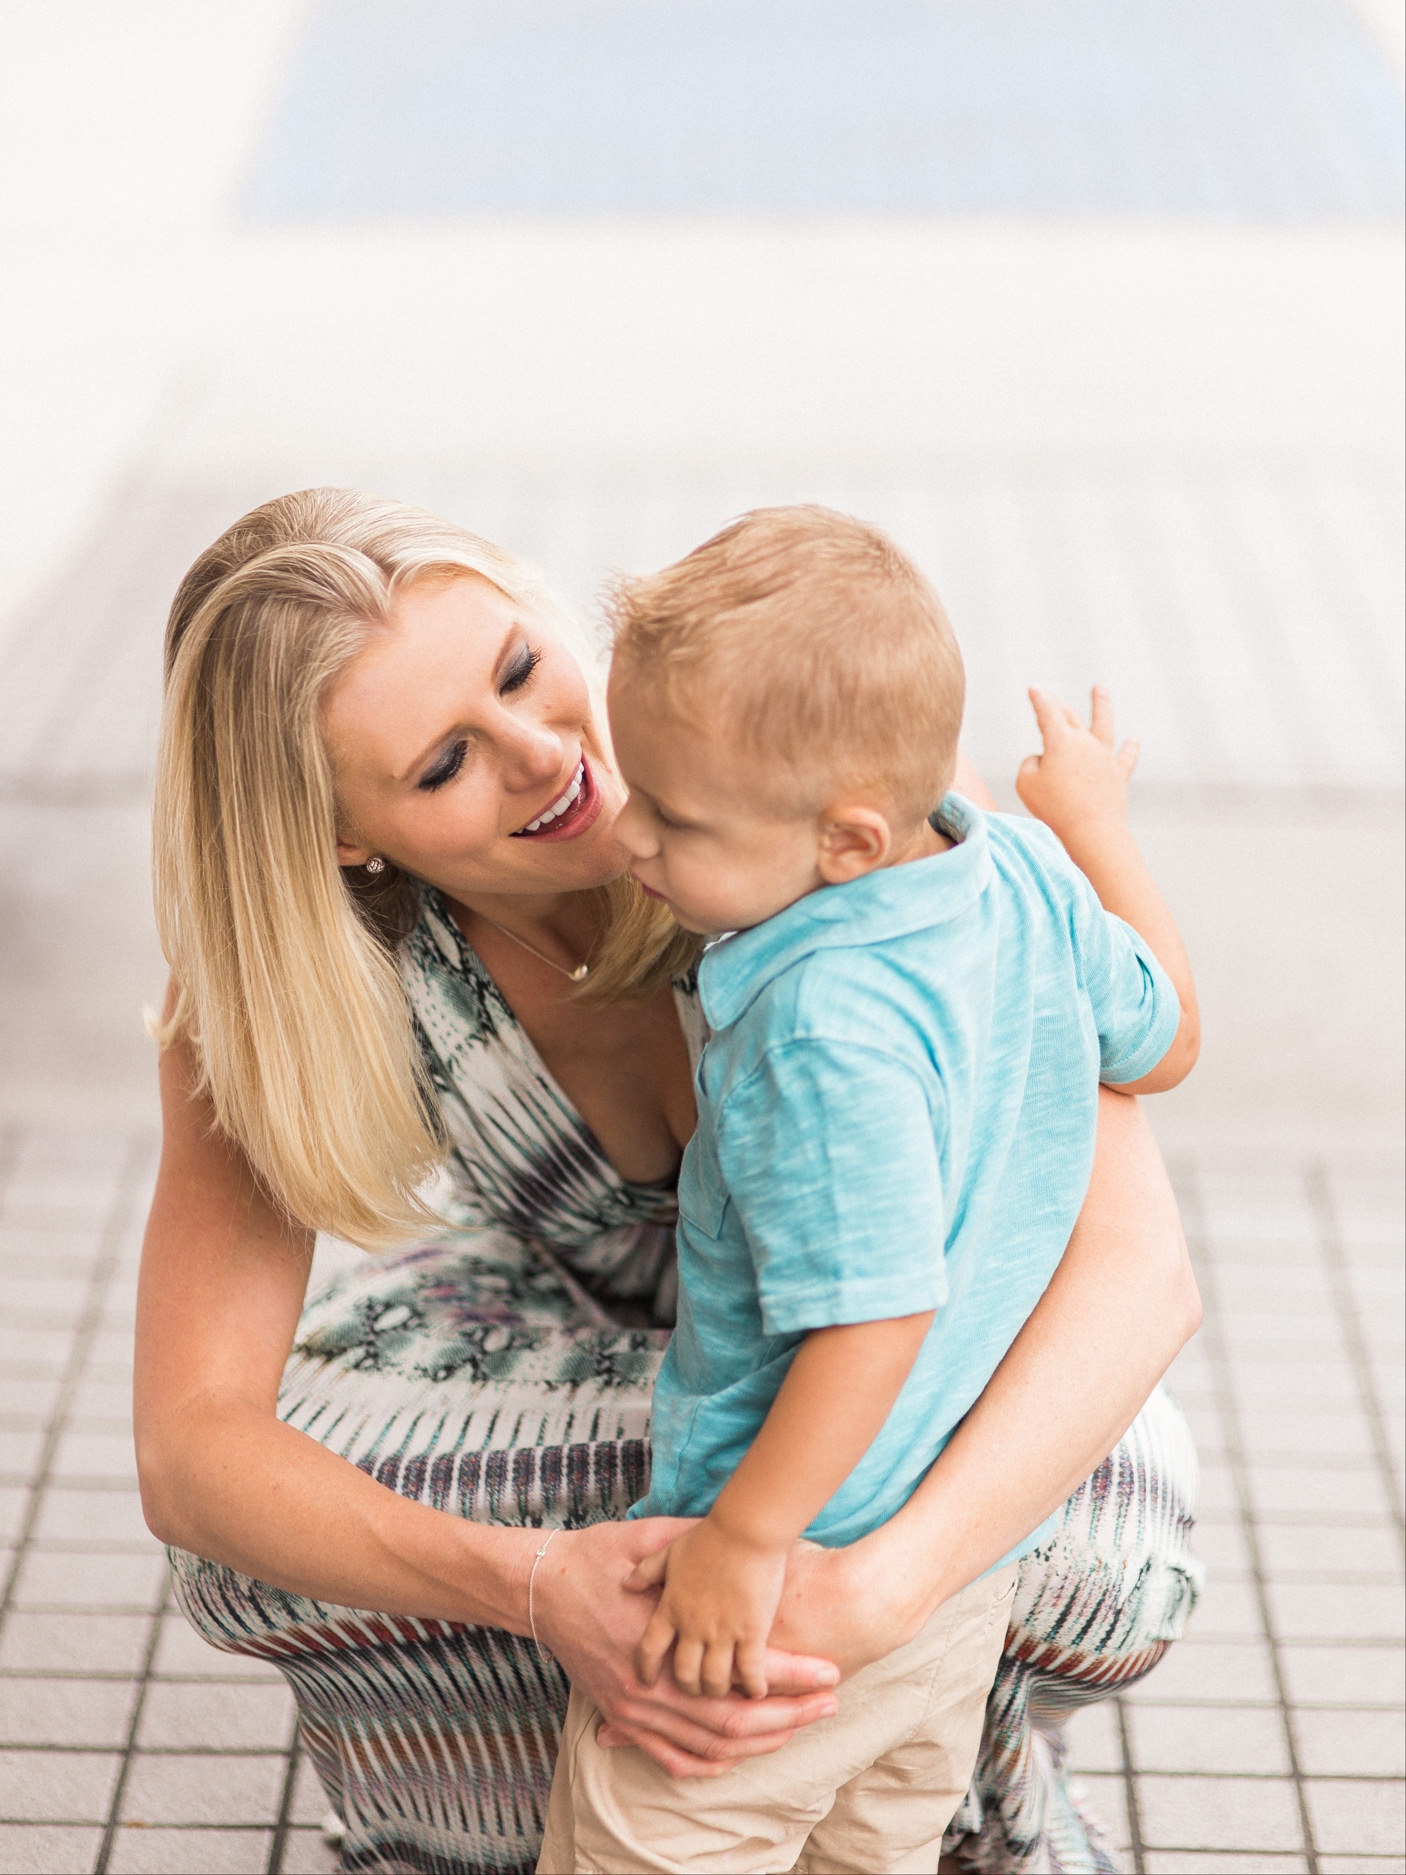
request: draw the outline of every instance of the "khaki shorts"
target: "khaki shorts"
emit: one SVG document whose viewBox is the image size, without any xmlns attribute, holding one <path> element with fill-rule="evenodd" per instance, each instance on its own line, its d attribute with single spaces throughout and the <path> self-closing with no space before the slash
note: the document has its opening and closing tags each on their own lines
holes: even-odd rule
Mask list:
<svg viewBox="0 0 1406 1875">
<path fill-rule="evenodd" d="M 674 1779 L 638 1748 L 603 1749 L 596 1743 L 599 1709 L 573 1689 L 556 1767 L 538 1875 L 638 1875 L 661 1870 L 689 1875 L 774 1875 L 795 1869 L 813 1875 L 934 1875 L 943 1833 L 968 1787 L 981 1735 L 985 1704 L 1003 1647 L 1019 1568 L 1008 1564 L 945 1602 L 914 1640 L 841 1684 L 838 1715 L 805 1728 L 777 1752 L 741 1761 L 717 1778 Z"/>
</svg>

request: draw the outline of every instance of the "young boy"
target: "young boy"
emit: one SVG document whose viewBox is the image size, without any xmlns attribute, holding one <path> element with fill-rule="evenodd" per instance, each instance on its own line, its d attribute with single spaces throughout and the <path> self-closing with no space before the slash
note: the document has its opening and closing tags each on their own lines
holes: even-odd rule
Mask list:
<svg viewBox="0 0 1406 1875">
<path fill-rule="evenodd" d="M 697 1075 L 699 1122 L 680 1173 L 679 1320 L 655 1388 L 652 1487 L 636 1513 L 702 1518 L 635 1573 L 634 1586 L 663 1585 L 637 1664 L 650 1683 L 667 1660 L 685 1690 L 766 1692 L 763 1654 L 793 1542 L 851 1543 L 901 1508 L 990 1377 L 1050 1280 L 1078 1214 L 1091 1170 L 1098 1080 L 1145 1092 L 1176 1084 L 1196 1055 L 1195 993 L 1175 929 L 1121 822 L 1129 755 L 1038 698 L 1046 755 L 1021 771 L 1025 799 L 1050 814 L 1143 933 L 1108 913 L 1052 834 L 1037 823 L 981 813 L 949 789 L 964 698 L 961 656 L 928 582 L 883 534 L 814 507 L 748 515 L 669 570 L 623 591 L 609 698 L 612 729 L 630 797 L 619 827 L 637 879 L 693 931 L 729 934 L 702 958 L 699 993 L 712 1032 Z M 676 1782 L 639 1750 L 600 1747 L 595 1708 L 572 1692 L 540 1871 L 935 1870 L 943 1832 L 969 1782 L 1020 1559 L 1048 1524 L 934 1615 L 913 1641 L 840 1686 L 837 1715 L 711 1780 Z"/>
</svg>

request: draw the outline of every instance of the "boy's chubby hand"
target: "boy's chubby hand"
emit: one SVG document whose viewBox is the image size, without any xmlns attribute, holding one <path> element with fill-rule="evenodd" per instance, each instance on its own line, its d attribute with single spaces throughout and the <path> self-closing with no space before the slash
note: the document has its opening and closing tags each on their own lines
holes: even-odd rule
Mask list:
<svg viewBox="0 0 1406 1875">
<path fill-rule="evenodd" d="M 1087 728 L 1072 709 L 1035 687 L 1028 691 L 1044 745 L 1043 754 L 1027 757 L 1015 778 L 1018 795 L 1028 810 L 1069 844 L 1069 839 L 1111 825 L 1122 827 L 1126 822 L 1127 784 L 1139 757 L 1138 743 L 1128 739 L 1114 752 L 1114 714 L 1108 691 L 1101 685 L 1092 690 L 1090 723 Z"/>
<path fill-rule="evenodd" d="M 764 1698 L 769 1690 L 764 1665 L 767 1640 L 783 1590 L 788 1552 L 750 1548 L 730 1539 L 709 1516 L 662 1549 L 642 1560 L 625 1583 L 629 1589 L 644 1591 L 663 1584 L 661 1598 L 644 1632 L 636 1654 L 636 1671 L 646 1686 L 655 1684 L 672 1644 L 674 1648 L 673 1676 L 681 1691 L 723 1697 L 737 1684 L 751 1697 Z"/>
</svg>

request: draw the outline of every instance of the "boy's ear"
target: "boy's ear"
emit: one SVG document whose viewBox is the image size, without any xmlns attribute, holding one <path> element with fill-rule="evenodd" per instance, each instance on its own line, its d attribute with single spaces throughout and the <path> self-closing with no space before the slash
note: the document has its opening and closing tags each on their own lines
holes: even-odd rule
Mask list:
<svg viewBox="0 0 1406 1875">
<path fill-rule="evenodd" d="M 841 804 L 827 809 L 821 817 L 817 867 L 826 884 L 845 883 L 884 865 L 892 848 L 892 832 L 886 816 L 877 809 L 865 805 Z"/>
</svg>

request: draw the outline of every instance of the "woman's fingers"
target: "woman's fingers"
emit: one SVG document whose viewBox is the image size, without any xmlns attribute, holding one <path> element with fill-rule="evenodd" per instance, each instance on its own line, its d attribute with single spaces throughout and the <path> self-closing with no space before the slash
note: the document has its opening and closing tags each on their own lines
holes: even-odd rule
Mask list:
<svg viewBox="0 0 1406 1875">
<path fill-rule="evenodd" d="M 634 1746 L 644 1751 L 674 1777 L 715 1777 L 720 1775 L 742 1756 L 769 1755 L 791 1741 L 795 1734 L 791 1730 L 768 1735 L 750 1745 L 744 1753 L 740 1747 L 732 1748 L 726 1757 L 716 1751 L 706 1756 L 679 1745 L 667 1737 L 646 1727 L 618 1725 L 602 1726 L 597 1735 L 597 1742 L 608 1748 Z M 710 1741 L 715 1748 L 718 1742 L 712 1735 L 700 1732 L 700 1741 Z"/>
<path fill-rule="evenodd" d="M 816 1656 L 799 1655 L 768 1647 L 763 1651 L 762 1666 L 772 1696 L 801 1696 L 816 1691 L 824 1691 L 837 1686 L 842 1675 L 833 1661 Z"/>
<path fill-rule="evenodd" d="M 675 1636 L 673 1625 L 661 1606 L 655 1609 L 647 1624 L 636 1651 L 636 1670 L 639 1678 L 645 1686 L 654 1687 Z"/>
</svg>

